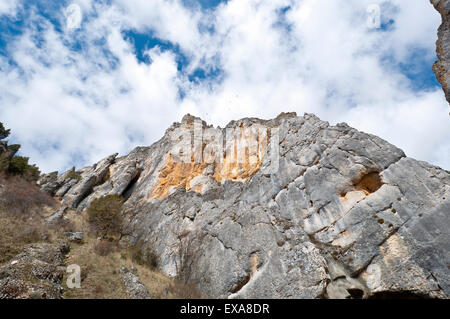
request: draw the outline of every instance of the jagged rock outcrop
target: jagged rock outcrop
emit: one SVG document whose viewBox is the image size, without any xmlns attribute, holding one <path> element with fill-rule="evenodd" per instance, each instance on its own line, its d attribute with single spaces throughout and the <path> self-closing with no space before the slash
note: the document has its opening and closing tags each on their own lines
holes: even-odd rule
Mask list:
<svg viewBox="0 0 450 319">
<path fill-rule="evenodd" d="M 67 243 L 55 244 L 38 243 L 30 245 L 21 253 L 0 268 L 0 299 L 10 299 L 14 298 L 23 299 L 56 299 L 61 297 L 63 275 L 65 271 L 65 267 L 63 267 L 64 255 L 68 252 L 69 248 Z"/>
<path fill-rule="evenodd" d="M 450 0 L 430 0 L 434 6 L 440 13 L 442 17 L 442 23 L 438 31 L 437 49 L 438 61 L 433 65 L 433 69 L 436 75 L 444 90 L 447 100 L 450 104 Z"/>
<path fill-rule="evenodd" d="M 450 294 L 450 174 L 443 169 L 406 157 L 402 150 L 375 136 L 357 131 L 344 123 L 332 126 L 311 114 L 299 117 L 292 113 L 283 114 L 272 120 L 249 118 L 231 122 L 224 128 L 215 128 L 192 116 L 185 116 L 181 123 L 173 123 L 162 139 L 149 147 L 138 147 L 125 157 L 110 156 L 93 166 L 80 170 L 81 179 L 69 187 L 62 199 L 66 205 L 83 211 L 94 198 L 109 194 L 121 194 L 124 198 L 125 238 L 158 255 L 160 269 L 166 274 L 194 282 L 205 296 L 216 298 L 379 298 L 386 296 L 448 298 Z"/>
<path fill-rule="evenodd" d="M 47 218 L 47 222 L 50 224 L 55 224 L 62 221 L 65 217 L 64 214 L 67 212 L 68 208 L 69 207 L 61 207 L 61 208 L 54 212 Z"/>
<path fill-rule="evenodd" d="M 125 287 L 128 294 L 131 299 L 151 299 L 149 292 L 145 286 L 140 280 L 138 276 L 123 266 L 120 270 L 120 274 Z"/>
</svg>

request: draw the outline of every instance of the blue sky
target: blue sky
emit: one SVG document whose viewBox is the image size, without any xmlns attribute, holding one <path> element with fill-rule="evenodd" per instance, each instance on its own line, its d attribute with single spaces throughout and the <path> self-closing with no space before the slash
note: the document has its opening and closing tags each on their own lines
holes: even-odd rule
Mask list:
<svg viewBox="0 0 450 319">
<path fill-rule="evenodd" d="M 333 124 L 344 121 L 361 130 L 378 135 L 405 150 L 408 155 L 448 168 L 450 164 L 450 133 L 448 129 L 448 106 L 431 68 L 436 59 L 435 50 L 436 31 L 440 21 L 438 14 L 426 0 L 399 1 L 289 0 L 264 1 L 258 0 L 211 1 L 201 0 L 148 1 L 138 0 L 104 0 L 44 1 L 0 0 L 0 120 L 14 131 L 10 141 L 22 144 L 22 153 L 28 155 L 45 171 L 91 164 L 114 152 L 125 154 L 137 145 L 148 145 L 160 138 L 168 126 L 187 112 L 200 116 L 210 123 L 223 126 L 230 120 L 248 116 L 271 118 L 284 111 L 311 112 Z M 368 5 L 379 4 L 381 26 L 377 28 L 367 26 Z M 71 5 L 80 11 L 80 27 L 69 28 L 69 19 L 74 17 Z"/>
</svg>

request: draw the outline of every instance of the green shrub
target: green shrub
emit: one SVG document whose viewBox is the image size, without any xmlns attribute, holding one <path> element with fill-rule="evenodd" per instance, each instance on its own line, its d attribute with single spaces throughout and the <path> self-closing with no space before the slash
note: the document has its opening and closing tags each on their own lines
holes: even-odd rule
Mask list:
<svg viewBox="0 0 450 319">
<path fill-rule="evenodd" d="M 7 172 L 9 165 L 9 157 L 7 153 L 1 153 L 0 156 L 0 173 L 2 173 Z"/>
<path fill-rule="evenodd" d="M 11 160 L 9 164 L 8 171 L 10 174 L 15 175 L 19 175 L 25 178 L 26 180 L 31 181 L 37 181 L 40 175 L 40 171 L 39 170 L 35 165 L 31 165 L 28 163 L 29 159 L 28 157 L 16 156 L 11 159 Z"/>
<path fill-rule="evenodd" d="M 39 169 L 36 165 L 30 165 L 27 170 L 24 176 L 25 179 L 31 182 L 37 182 L 40 176 L 40 172 L 41 173 Z"/>
<path fill-rule="evenodd" d="M 14 144 L 15 145 L 10 145 L 8 146 L 6 142 L 1 142 L 0 140 L 0 172 L 5 173 L 7 173 L 10 165 L 11 160 L 16 153 L 17 153 L 20 148 L 20 145 Z"/>
<path fill-rule="evenodd" d="M 67 176 L 68 179 L 72 179 L 75 180 L 80 181 L 82 178 L 81 174 L 80 174 L 77 172 L 73 170 L 74 171 L 70 171 Z"/>
<path fill-rule="evenodd" d="M 5 129 L 3 125 L 4 124 L 0 122 L 0 140 L 2 140 L 6 138 L 10 135 L 10 129 Z"/>
<path fill-rule="evenodd" d="M 12 157 L 9 167 L 9 172 L 16 175 L 24 175 L 28 168 L 28 164 L 29 158 L 25 157 L 18 156 L 13 158 Z"/>
<path fill-rule="evenodd" d="M 17 144 L 9 145 L 7 141 L 1 141 L 10 135 L 10 130 L 5 128 L 0 121 L 0 173 L 6 173 L 10 175 L 18 175 L 23 177 L 29 181 L 36 182 L 40 176 L 40 172 L 37 166 L 28 164 L 29 159 L 28 157 L 16 156 L 15 155 L 19 150 L 21 146 Z"/>
<path fill-rule="evenodd" d="M 93 200 L 89 206 L 87 213 L 88 221 L 93 231 L 95 231 L 97 235 L 99 235 L 103 237 L 108 236 L 115 236 L 121 234 L 122 222 L 122 217 L 121 212 L 123 204 L 123 198 L 118 195 L 108 195 Z"/>
</svg>

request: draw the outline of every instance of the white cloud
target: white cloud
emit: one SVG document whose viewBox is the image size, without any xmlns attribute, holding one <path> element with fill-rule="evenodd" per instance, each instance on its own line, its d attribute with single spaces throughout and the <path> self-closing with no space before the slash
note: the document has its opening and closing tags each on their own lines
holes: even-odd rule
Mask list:
<svg viewBox="0 0 450 319">
<path fill-rule="evenodd" d="M 409 78 L 382 64 L 382 57 L 390 56 L 398 62 L 408 62 L 412 48 L 422 49 L 431 68 L 439 16 L 425 0 L 400 1 L 324 0 L 234 0 L 206 12 L 184 7 L 180 0 L 167 1 L 117 0 L 110 7 L 88 0 L 77 0 L 85 16 L 80 31 L 61 34 L 42 18 L 36 18 L 44 26 L 43 45 L 36 43 L 37 29 L 31 28 L 12 46 L 11 57 L 19 66 L 8 66 L 5 59 L 0 60 L 0 117 L 13 131 L 24 151 L 46 171 L 64 168 L 72 164 L 90 164 L 114 152 L 126 153 L 137 145 L 148 145 L 160 138 L 167 127 L 188 111 L 216 124 L 225 125 L 229 120 L 247 116 L 272 117 L 283 111 L 312 112 L 333 123 L 345 121 L 361 130 L 377 134 L 405 150 L 408 155 L 450 168 L 450 133 L 448 129 L 448 106 L 440 89 L 418 92 L 411 89 Z M 153 49 L 147 52 L 152 62 L 148 64 L 138 62 L 131 44 L 125 41 L 121 32 L 131 28 L 144 32 L 151 32 L 160 38 L 175 43 L 190 60 L 188 72 L 198 67 L 219 66 L 223 71 L 223 80 L 219 82 L 204 81 L 196 84 L 189 82 L 185 74 L 177 69 L 176 52 Z M 392 31 L 374 32 L 366 27 L 366 5 L 380 2 L 384 16 L 395 20 Z M 69 47 L 79 39 L 83 40 L 82 50 L 73 51 Z M 215 29 L 213 33 L 200 31 L 199 24 Z M 184 98 L 179 98 L 179 88 L 183 88 Z M 283 14 L 283 8 L 292 7 Z"/>
<path fill-rule="evenodd" d="M 19 9 L 20 0 L 0 0 L 0 16 L 3 15 L 8 15 L 13 16 L 16 14 L 18 7 Z"/>
</svg>

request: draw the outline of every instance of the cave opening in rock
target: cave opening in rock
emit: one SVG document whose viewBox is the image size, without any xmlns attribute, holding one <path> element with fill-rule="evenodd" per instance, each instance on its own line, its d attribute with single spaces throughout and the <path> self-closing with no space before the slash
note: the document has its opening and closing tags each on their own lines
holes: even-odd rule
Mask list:
<svg viewBox="0 0 450 319">
<path fill-rule="evenodd" d="M 238 283 L 234 285 L 231 291 L 231 293 L 236 293 L 240 291 L 250 280 L 251 276 L 249 272 L 247 272 L 246 276 Z"/>
<path fill-rule="evenodd" d="M 126 201 L 131 195 L 133 191 L 135 186 L 141 175 L 142 170 L 138 170 L 137 174 L 136 175 L 129 183 L 125 189 L 122 193 L 122 195 L 125 200 Z"/>
<path fill-rule="evenodd" d="M 355 184 L 355 188 L 358 190 L 361 190 L 369 194 L 376 192 L 383 184 L 379 173 L 377 172 L 373 172 L 363 176 L 360 181 Z"/>
<path fill-rule="evenodd" d="M 347 289 L 347 291 L 350 295 L 352 300 L 353 299 L 362 299 L 364 296 L 364 291 L 360 289 L 356 288 L 350 288 L 352 289 Z"/>
</svg>

